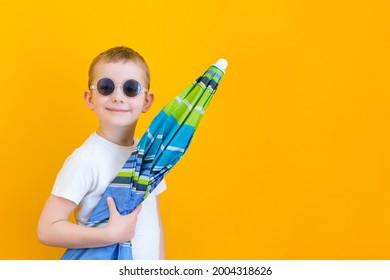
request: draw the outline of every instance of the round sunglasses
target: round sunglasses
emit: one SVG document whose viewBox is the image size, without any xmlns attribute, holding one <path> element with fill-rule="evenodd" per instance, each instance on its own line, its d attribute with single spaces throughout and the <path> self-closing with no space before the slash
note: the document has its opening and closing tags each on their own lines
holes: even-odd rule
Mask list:
<svg viewBox="0 0 390 280">
<path fill-rule="evenodd" d="M 144 89 L 145 93 L 147 90 L 143 88 L 139 82 L 133 79 L 130 79 L 121 84 L 116 84 L 109 78 L 101 78 L 96 85 L 92 85 L 89 89 L 96 89 L 98 93 L 102 95 L 103 96 L 108 96 L 115 92 L 116 87 L 121 87 L 123 91 L 124 94 L 128 97 L 135 97 L 139 95 Z"/>
</svg>

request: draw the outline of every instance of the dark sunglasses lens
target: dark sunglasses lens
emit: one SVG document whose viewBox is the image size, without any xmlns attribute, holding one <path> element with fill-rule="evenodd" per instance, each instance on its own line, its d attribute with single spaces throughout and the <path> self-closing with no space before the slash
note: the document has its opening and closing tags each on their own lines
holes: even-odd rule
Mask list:
<svg viewBox="0 0 390 280">
<path fill-rule="evenodd" d="M 97 84 L 97 91 L 102 95 L 107 96 L 113 93 L 115 89 L 115 85 L 113 81 L 112 80 L 107 78 L 104 78 L 100 80 L 99 81 Z"/>
<path fill-rule="evenodd" d="M 141 86 L 139 82 L 135 80 L 127 80 L 123 85 L 123 92 L 129 97 L 134 97 L 138 95 L 141 91 Z"/>
</svg>

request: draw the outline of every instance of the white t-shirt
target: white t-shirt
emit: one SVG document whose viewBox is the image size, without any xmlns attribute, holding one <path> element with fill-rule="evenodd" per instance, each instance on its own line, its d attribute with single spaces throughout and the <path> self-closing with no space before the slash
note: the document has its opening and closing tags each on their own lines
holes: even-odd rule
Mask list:
<svg viewBox="0 0 390 280">
<path fill-rule="evenodd" d="M 109 141 L 100 136 L 95 132 L 77 149 L 67 158 L 62 168 L 58 174 L 52 192 L 53 195 L 65 198 L 72 201 L 78 205 L 76 212 L 76 219 L 79 225 L 85 225 L 92 212 L 100 200 L 106 188 L 116 176 L 138 143 L 138 138 L 132 147 L 120 146 Z M 159 259 L 160 237 L 160 232 L 159 215 L 157 207 L 157 195 L 167 189 L 164 179 L 142 204 L 142 209 L 138 217 L 135 235 L 132 241 L 132 248 L 133 258 L 138 260 Z"/>
</svg>

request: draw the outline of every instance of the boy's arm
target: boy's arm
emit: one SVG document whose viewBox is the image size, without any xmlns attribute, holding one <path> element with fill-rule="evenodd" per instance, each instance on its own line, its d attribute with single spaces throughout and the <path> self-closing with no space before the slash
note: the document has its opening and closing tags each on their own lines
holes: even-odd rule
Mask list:
<svg viewBox="0 0 390 280">
<path fill-rule="evenodd" d="M 165 244 L 164 233 L 161 216 L 160 211 L 160 205 L 159 201 L 158 196 L 156 198 L 157 202 L 158 220 L 159 220 L 160 232 L 160 255 L 159 259 L 161 260 L 165 260 L 166 258 Z"/>
<path fill-rule="evenodd" d="M 67 199 L 51 195 L 46 203 L 39 220 L 37 232 L 39 240 L 45 245 L 68 248 L 84 248 L 101 247 L 121 242 L 125 242 L 132 239 L 134 235 L 137 218 L 142 206 L 138 206 L 133 212 L 127 215 L 121 215 L 117 212 L 114 200 L 109 198 L 107 201 L 110 213 L 110 217 L 108 224 L 105 228 L 99 228 L 87 227 L 72 223 L 69 220 L 70 215 L 77 206 L 75 203 Z"/>
</svg>

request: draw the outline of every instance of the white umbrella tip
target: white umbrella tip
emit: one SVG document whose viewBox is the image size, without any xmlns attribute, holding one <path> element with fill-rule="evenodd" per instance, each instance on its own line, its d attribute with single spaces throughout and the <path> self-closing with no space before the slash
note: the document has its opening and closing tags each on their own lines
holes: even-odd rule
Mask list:
<svg viewBox="0 0 390 280">
<path fill-rule="evenodd" d="M 226 68 L 227 68 L 228 64 L 227 60 L 223 58 L 221 58 L 213 65 L 215 66 L 221 70 L 221 71 L 225 72 Z"/>
</svg>

